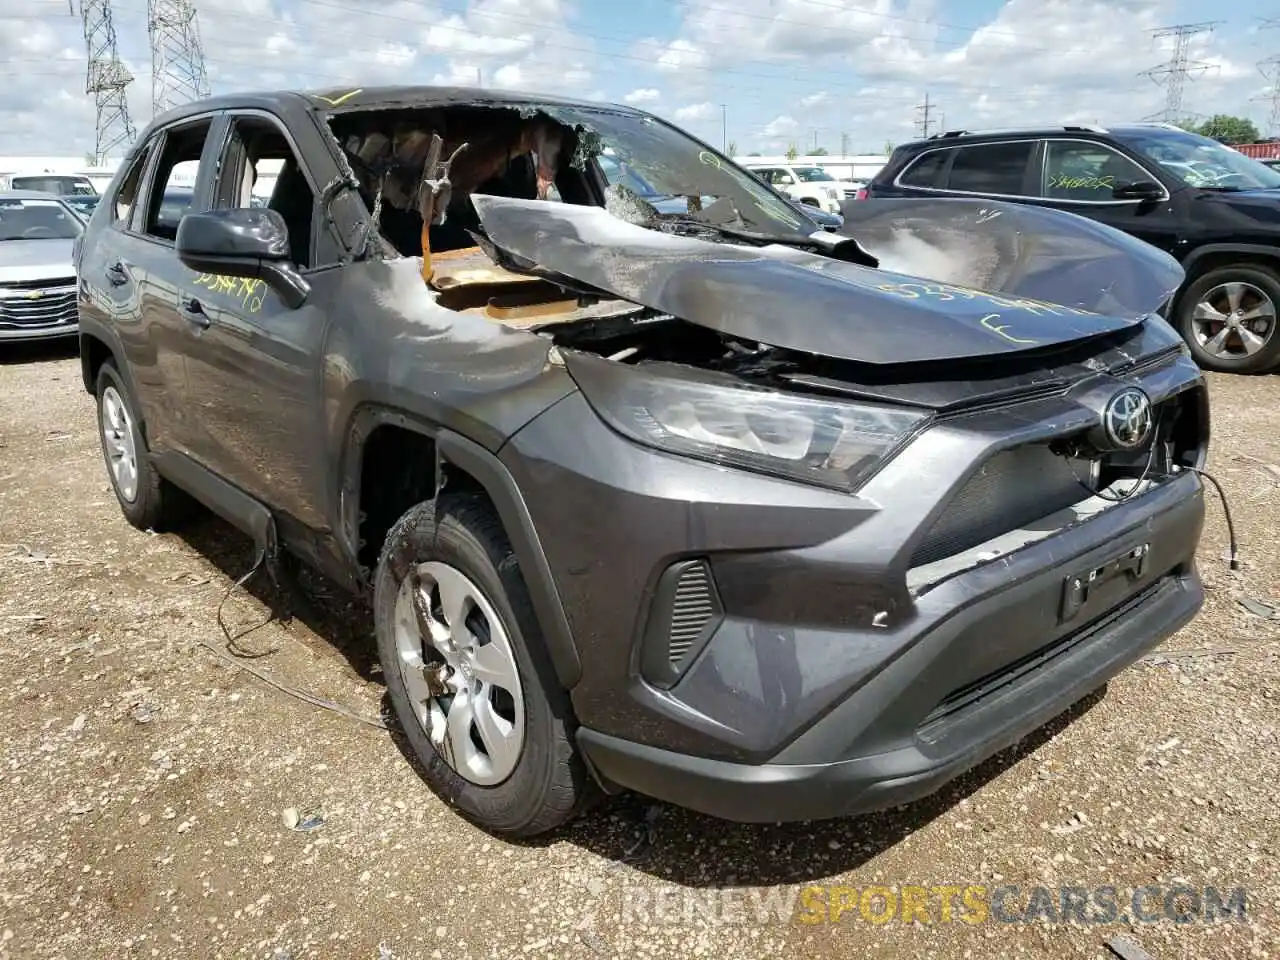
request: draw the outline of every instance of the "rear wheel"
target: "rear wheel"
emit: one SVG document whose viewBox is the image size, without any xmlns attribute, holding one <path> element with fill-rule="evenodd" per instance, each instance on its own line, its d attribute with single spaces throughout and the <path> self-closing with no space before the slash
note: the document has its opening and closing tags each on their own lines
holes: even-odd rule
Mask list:
<svg viewBox="0 0 1280 960">
<path fill-rule="evenodd" d="M 178 491 L 161 478 L 151 463 L 137 410 L 119 372 L 111 361 L 101 364 L 96 382 L 99 432 L 100 441 L 109 478 L 122 512 L 130 524 L 139 529 L 161 529 L 173 514 Z"/>
<path fill-rule="evenodd" d="M 496 834 L 523 837 L 546 832 L 569 820 L 595 792 L 573 741 L 574 722 L 567 693 L 560 687 L 549 661 L 528 593 L 504 530 L 482 494 L 455 494 L 411 508 L 389 532 L 375 578 L 375 631 L 388 692 L 398 718 L 434 792 L 480 826 Z"/>
<path fill-rule="evenodd" d="M 1280 277 L 1266 267 L 1251 264 L 1212 269 L 1193 281 L 1180 299 L 1176 325 L 1201 368 L 1226 372 L 1255 373 L 1266 371 L 1280 363 L 1280 333 L 1276 330 L 1280 317 Z"/>
</svg>

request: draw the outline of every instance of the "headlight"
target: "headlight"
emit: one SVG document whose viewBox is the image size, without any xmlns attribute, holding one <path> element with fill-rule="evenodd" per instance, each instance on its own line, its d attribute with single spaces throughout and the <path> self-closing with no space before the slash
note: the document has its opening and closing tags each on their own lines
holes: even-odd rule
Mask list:
<svg viewBox="0 0 1280 960">
<path fill-rule="evenodd" d="M 840 199 L 842 195 L 841 191 L 837 188 L 827 187 L 829 188 L 825 188 L 827 197 L 830 199 L 835 200 Z"/>
<path fill-rule="evenodd" d="M 577 356 L 567 366 L 595 411 L 621 434 L 654 447 L 723 464 L 848 491 L 853 489 L 928 417 L 926 413 L 894 407 L 840 402 L 764 389 L 689 379 Z"/>
</svg>

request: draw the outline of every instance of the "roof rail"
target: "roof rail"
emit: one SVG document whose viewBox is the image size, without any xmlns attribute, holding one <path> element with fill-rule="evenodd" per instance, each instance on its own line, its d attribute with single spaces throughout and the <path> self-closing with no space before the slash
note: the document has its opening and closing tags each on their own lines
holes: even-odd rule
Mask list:
<svg viewBox="0 0 1280 960">
<path fill-rule="evenodd" d="M 933 135 L 927 139 L 933 140 L 976 135 L 987 135 L 1007 133 L 1030 133 L 1048 130 L 1061 130 L 1069 132 L 1089 132 L 1102 134 L 1108 132 L 1106 128 L 1098 125 L 1080 124 L 1064 124 L 1059 126 L 1049 125 L 1041 127 L 1035 126 L 996 128 L 977 130 L 956 129 Z"/>
</svg>

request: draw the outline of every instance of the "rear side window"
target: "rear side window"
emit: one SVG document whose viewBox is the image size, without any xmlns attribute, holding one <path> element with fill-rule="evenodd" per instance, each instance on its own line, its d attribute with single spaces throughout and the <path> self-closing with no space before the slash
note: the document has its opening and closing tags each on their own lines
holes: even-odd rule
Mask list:
<svg viewBox="0 0 1280 960">
<path fill-rule="evenodd" d="M 983 194 L 1022 195 L 1025 175 L 1035 142 L 1025 141 L 975 145 L 958 148 L 950 172 L 947 185 L 949 189 Z"/>
<path fill-rule="evenodd" d="M 127 228 L 129 223 L 134 204 L 136 200 L 148 159 L 151 153 L 151 146 L 149 143 L 138 155 L 128 169 L 114 198 L 112 216 L 113 223 Z"/>
<path fill-rule="evenodd" d="M 938 187 L 950 150 L 941 149 L 927 152 L 916 159 L 900 176 L 898 181 L 902 186 L 917 187 Z"/>
</svg>

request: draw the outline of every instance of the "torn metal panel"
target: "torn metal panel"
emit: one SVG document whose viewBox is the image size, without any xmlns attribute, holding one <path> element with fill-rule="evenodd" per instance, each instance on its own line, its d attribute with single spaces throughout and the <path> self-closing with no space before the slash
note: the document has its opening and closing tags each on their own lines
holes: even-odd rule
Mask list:
<svg viewBox="0 0 1280 960">
<path fill-rule="evenodd" d="M 978 358 L 1054 347 L 1133 327 L 1161 304 L 1180 279 L 1181 271 L 1169 257 L 1134 240 L 1125 245 L 1080 218 L 1063 216 L 1050 224 L 1057 241 L 1045 243 L 1043 261 L 1032 244 L 1013 244 L 1020 264 L 988 274 L 1006 282 L 990 291 L 852 264 L 781 245 L 755 247 L 676 236 L 621 221 L 603 209 L 474 195 L 472 199 L 489 240 L 517 262 L 534 263 L 541 272 L 565 277 L 728 335 L 812 354 L 877 364 Z M 1069 305 L 1030 297 L 1025 287 L 1043 288 L 1055 269 L 1071 278 L 1066 290 L 1083 290 Z M 1110 316 L 1091 311 L 1119 300 L 1123 292 L 1126 309 Z M 1121 269 L 1130 277 L 1125 287 L 1111 281 Z M 1104 282 L 1089 282 L 1091 269 L 1101 271 Z M 1106 262 L 1120 253 L 1118 266 Z"/>
</svg>

